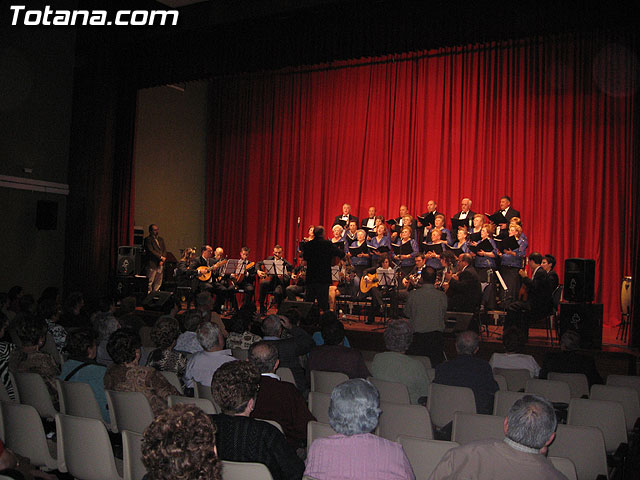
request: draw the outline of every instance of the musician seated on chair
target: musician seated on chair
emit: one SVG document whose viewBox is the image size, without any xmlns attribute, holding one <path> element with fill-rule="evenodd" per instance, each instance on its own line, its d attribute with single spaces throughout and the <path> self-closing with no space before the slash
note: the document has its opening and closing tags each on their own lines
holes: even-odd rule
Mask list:
<svg viewBox="0 0 640 480">
<path fill-rule="evenodd" d="M 249 256 L 250 250 L 248 246 L 243 246 L 240 251 L 240 256 L 239 273 L 230 275 L 230 289 L 228 295 L 231 302 L 232 310 L 237 311 L 238 307 L 236 293 L 241 290 L 244 292 L 242 308 L 246 310 L 253 302 L 255 289 L 256 273 L 256 266 L 255 262 L 249 262 Z"/>
<path fill-rule="evenodd" d="M 304 299 L 305 293 L 306 267 L 306 262 L 303 260 L 301 260 L 300 264 L 294 267 L 291 277 L 291 285 L 287 286 L 285 290 L 287 300 L 292 301 L 297 301 L 299 297 Z"/>
<path fill-rule="evenodd" d="M 269 293 L 273 294 L 276 305 L 279 307 L 285 295 L 285 288 L 289 285 L 291 272 L 294 268 L 287 260 L 283 258 L 283 249 L 281 245 L 276 245 L 273 250 L 273 255 L 266 258 L 265 260 L 274 261 L 274 265 L 275 271 L 267 272 L 263 262 L 259 262 L 257 274 L 260 279 L 260 290 L 259 294 L 260 314 L 265 315 L 267 311 L 266 299 Z"/>
<path fill-rule="evenodd" d="M 380 268 L 387 270 L 392 266 L 388 255 L 382 256 L 379 264 L 366 270 L 360 282 L 360 289 L 361 293 L 371 295 L 371 303 L 366 324 L 375 324 L 375 315 L 384 316 L 385 301 L 382 295 L 388 294 L 390 298 L 391 309 L 390 316 L 395 319 L 398 315 L 397 280 L 394 273 L 390 274 L 392 278 L 385 278 L 383 282 L 385 286 L 380 286 L 381 280 L 377 274 L 377 269 Z M 389 279 L 391 284 L 389 285 Z"/>
</svg>

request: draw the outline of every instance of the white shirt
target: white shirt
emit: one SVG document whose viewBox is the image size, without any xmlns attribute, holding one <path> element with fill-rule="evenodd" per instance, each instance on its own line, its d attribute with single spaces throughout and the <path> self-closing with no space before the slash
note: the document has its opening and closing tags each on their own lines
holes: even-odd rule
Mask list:
<svg viewBox="0 0 640 480">
<path fill-rule="evenodd" d="M 525 369 L 529 371 L 531 378 L 537 378 L 540 371 L 540 367 L 532 356 L 524 354 L 512 353 L 494 353 L 489 362 L 492 368 L 521 369 Z"/>
<path fill-rule="evenodd" d="M 188 361 L 184 378 L 186 388 L 193 388 L 195 385 L 194 381 L 206 386 L 211 386 L 211 382 L 213 375 L 218 368 L 225 363 L 238 360 L 231 355 L 231 350 L 227 349 L 213 352 L 202 351 L 195 354 Z"/>
</svg>

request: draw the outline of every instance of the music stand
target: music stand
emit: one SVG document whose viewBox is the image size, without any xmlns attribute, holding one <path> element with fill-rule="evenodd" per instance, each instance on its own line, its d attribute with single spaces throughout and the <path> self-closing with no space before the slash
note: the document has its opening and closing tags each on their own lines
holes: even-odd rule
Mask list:
<svg viewBox="0 0 640 480">
<path fill-rule="evenodd" d="M 331 267 L 331 276 L 332 282 L 336 282 L 339 283 L 341 279 L 340 278 L 340 265 L 336 265 Z"/>
<path fill-rule="evenodd" d="M 238 271 L 243 265 L 241 260 L 239 259 L 229 259 L 225 265 L 222 274 L 225 275 L 236 274 L 243 273 Z"/>
<path fill-rule="evenodd" d="M 263 264 L 265 268 L 266 273 L 269 275 L 281 276 L 284 275 L 284 269 L 285 265 L 283 260 L 263 260 Z"/>
</svg>

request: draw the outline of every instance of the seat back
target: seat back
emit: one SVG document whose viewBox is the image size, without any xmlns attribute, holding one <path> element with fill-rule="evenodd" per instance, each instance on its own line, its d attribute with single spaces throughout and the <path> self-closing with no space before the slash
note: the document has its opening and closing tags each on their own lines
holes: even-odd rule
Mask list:
<svg viewBox="0 0 640 480">
<path fill-rule="evenodd" d="M 593 400 L 606 400 L 619 402 L 622 405 L 625 417 L 626 427 L 628 431 L 632 431 L 636 421 L 640 415 L 640 402 L 638 394 L 634 388 L 608 385 L 602 385 L 594 384 L 591 388 L 591 394 L 590 398 Z"/>
<path fill-rule="evenodd" d="M 273 480 L 273 477 L 267 467 L 263 464 L 251 462 L 238 462 L 222 460 L 222 476 L 224 480 Z"/>
<path fill-rule="evenodd" d="M 499 374 L 494 374 L 494 379 L 498 385 L 500 390 L 504 391 L 508 391 L 508 387 L 506 379 L 503 375 Z"/>
<path fill-rule="evenodd" d="M 166 378 L 169 383 L 175 387 L 177 391 L 181 394 L 183 393 L 183 389 L 182 385 L 178 376 L 175 372 L 169 371 L 160 371 L 161 374 Z"/>
<path fill-rule="evenodd" d="M 564 403 L 568 404 L 571 398 L 570 389 L 568 384 L 562 381 L 535 379 L 531 379 L 527 381 L 524 392 L 542 396 L 551 402 L 558 403 Z"/>
<path fill-rule="evenodd" d="M 4 428 L 4 440 L 5 446 L 21 456 L 28 457 L 34 466 L 44 466 L 50 469 L 58 469 L 58 463 L 56 457 L 49 447 L 40 415 L 32 405 L 2 402 L 0 405 Z"/>
<path fill-rule="evenodd" d="M 506 417 L 509 410 L 514 403 L 526 395 L 524 392 L 519 392 L 499 390 L 495 393 L 494 398 L 494 402 L 493 415 L 503 418 Z"/>
<path fill-rule="evenodd" d="M 492 415 L 472 414 L 460 412 L 456 412 L 454 415 L 452 435 L 452 440 L 462 445 L 478 440 L 494 439 L 499 440 L 504 440 L 504 418 Z"/>
<path fill-rule="evenodd" d="M 380 395 L 380 402 L 390 402 L 392 403 L 409 405 L 411 403 L 407 386 L 404 384 L 397 382 L 393 382 L 375 378 L 370 376 L 368 379 L 378 390 Z"/>
<path fill-rule="evenodd" d="M 110 390 L 105 390 L 109 409 L 112 419 L 112 424 L 116 425 L 118 431 L 128 430 L 137 433 L 143 433 L 145 429 L 153 420 L 154 416 L 150 405 L 146 397 L 141 392 L 122 392 Z"/>
<path fill-rule="evenodd" d="M 462 332 L 468 330 L 470 322 L 473 317 L 474 313 L 463 312 L 459 312 L 447 311 L 445 317 L 445 332 Z"/>
<path fill-rule="evenodd" d="M 168 406 L 172 407 L 177 404 L 191 404 L 195 405 L 202 410 L 205 414 L 215 414 L 220 413 L 215 404 L 208 399 L 202 398 L 198 398 L 182 396 L 174 395 L 169 395 L 167 399 L 168 401 Z"/>
<path fill-rule="evenodd" d="M 397 404 L 389 402 L 380 402 L 382 413 L 379 418 L 379 436 L 395 442 L 398 435 L 406 435 L 418 438 L 433 439 L 433 431 L 429 411 L 422 405 Z"/>
<path fill-rule="evenodd" d="M 328 437 L 336 434 L 335 430 L 328 424 L 323 423 L 315 421 L 311 421 L 307 423 L 307 452 L 315 439 Z"/>
<path fill-rule="evenodd" d="M 64 461 L 69 472 L 73 477 L 85 480 L 122 480 L 117 468 L 108 434 L 103 422 L 95 419 L 78 417 L 61 414 L 56 414 L 56 423 L 58 439 L 62 446 L 59 450 L 64 456 Z"/>
<path fill-rule="evenodd" d="M 331 395 L 326 393 L 310 391 L 309 395 L 308 400 L 309 409 L 318 422 L 329 424 L 329 418 L 328 411 L 330 403 Z"/>
<path fill-rule="evenodd" d="M 475 399 L 473 391 L 469 388 L 465 387 L 449 386 L 435 383 L 431 383 L 431 391 L 428 400 L 428 407 L 433 424 L 438 427 L 442 427 L 452 421 L 456 411 L 471 413 L 476 413 Z"/>
<path fill-rule="evenodd" d="M 38 373 L 22 372 L 15 372 L 14 375 L 15 382 L 14 387 L 19 393 L 21 403 L 33 406 L 38 412 L 41 417 L 46 418 L 53 419 L 58 412 L 54 406 L 48 389 L 42 377 Z"/>
<path fill-rule="evenodd" d="M 633 388 L 638 392 L 640 398 L 640 376 L 620 375 L 608 375 L 606 382 L 607 385 L 617 386 L 621 386 Z"/>
<path fill-rule="evenodd" d="M 334 387 L 348 380 L 349 379 L 347 375 L 343 373 L 311 370 L 311 391 L 321 392 L 331 394 Z"/>
<path fill-rule="evenodd" d="M 531 377 L 529 370 L 525 369 L 494 368 L 492 373 L 504 376 L 507 382 L 508 390 L 513 391 L 523 391 L 526 385 L 526 383 Z"/>
<path fill-rule="evenodd" d="M 432 368 L 432 364 L 429 357 L 428 356 L 420 355 L 408 355 L 408 357 L 412 358 L 419 361 L 424 365 L 425 369 Z"/>
<path fill-rule="evenodd" d="M 93 418 L 99 420 L 103 420 L 100 408 L 91 387 L 88 383 L 63 381 L 56 378 L 56 384 L 59 396 L 60 407 L 61 413 L 76 416 L 88 418 Z"/>
<path fill-rule="evenodd" d="M 567 373 L 549 372 L 548 377 L 549 380 L 560 381 L 567 383 L 569 386 L 571 398 L 581 398 L 584 396 L 589 397 L 589 387 L 586 375 L 579 373 Z"/>
<path fill-rule="evenodd" d="M 552 457 L 548 457 L 548 458 L 556 469 L 565 476 L 569 480 L 577 480 L 577 473 L 575 465 L 570 459 L 561 457 Z"/>
<path fill-rule="evenodd" d="M 444 455 L 448 451 L 459 446 L 457 442 L 441 441 L 413 437 L 404 435 L 400 435 L 396 441 L 401 444 L 411 465 L 417 480 L 425 480 L 429 477 Z"/>
<path fill-rule="evenodd" d="M 433 382 L 435 378 L 435 368 L 427 368 L 426 371 L 427 371 L 427 375 L 429 379 L 430 382 Z"/>
<path fill-rule="evenodd" d="M 122 431 L 123 453 L 123 474 L 124 480 L 139 480 L 143 478 L 147 471 L 142 461 L 142 443 L 143 435 L 126 430 Z"/>
<path fill-rule="evenodd" d="M 569 405 L 567 424 L 581 426 L 590 426 L 598 428 L 602 431 L 604 437 L 605 447 L 607 452 L 614 452 L 621 443 L 627 443 L 627 433 L 623 407 L 620 402 L 602 400 L 580 399 L 572 399 Z"/>
<path fill-rule="evenodd" d="M 204 398 L 214 402 L 211 387 L 202 384 L 198 382 L 195 382 L 194 395 L 197 398 Z"/>
<path fill-rule="evenodd" d="M 247 360 L 248 356 L 248 350 L 246 349 L 237 348 L 233 348 L 231 349 L 232 353 L 232 356 L 237 359 L 241 361 L 243 361 Z"/>
<path fill-rule="evenodd" d="M 283 381 L 291 383 L 295 385 L 295 379 L 292 372 L 290 368 L 286 367 L 279 367 L 276 371 L 276 376 L 277 374 L 280 378 L 282 382 Z"/>
<path fill-rule="evenodd" d="M 570 459 L 574 463 L 577 473 L 578 479 L 594 479 L 599 475 L 608 476 L 606 451 L 602 432 L 598 428 L 558 424 L 555 439 L 549 447 L 548 452 L 549 457 L 562 457 Z"/>
</svg>

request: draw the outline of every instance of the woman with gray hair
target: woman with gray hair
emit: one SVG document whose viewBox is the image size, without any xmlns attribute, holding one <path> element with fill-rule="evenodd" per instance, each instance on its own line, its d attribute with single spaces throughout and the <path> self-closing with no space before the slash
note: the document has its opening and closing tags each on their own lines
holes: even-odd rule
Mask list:
<svg viewBox="0 0 640 480">
<path fill-rule="evenodd" d="M 401 445 L 370 433 L 376 428 L 381 411 L 378 391 L 369 381 L 362 379 L 351 379 L 335 387 L 331 395 L 329 410 L 330 425 L 338 434 L 329 437 L 316 439 L 311 446 L 307 457 L 305 474 L 319 480 L 362 479 L 392 480 L 397 479 L 415 479 L 412 469 Z"/>
<path fill-rule="evenodd" d="M 385 344 L 388 351 L 377 354 L 374 358 L 371 369 L 373 377 L 383 380 L 402 383 L 408 387 L 411 404 L 419 404 L 421 398 L 428 396 L 429 379 L 424 364 L 418 360 L 405 354 L 413 339 L 413 328 L 407 320 L 399 319 L 391 322 L 384 333 Z"/>
</svg>

